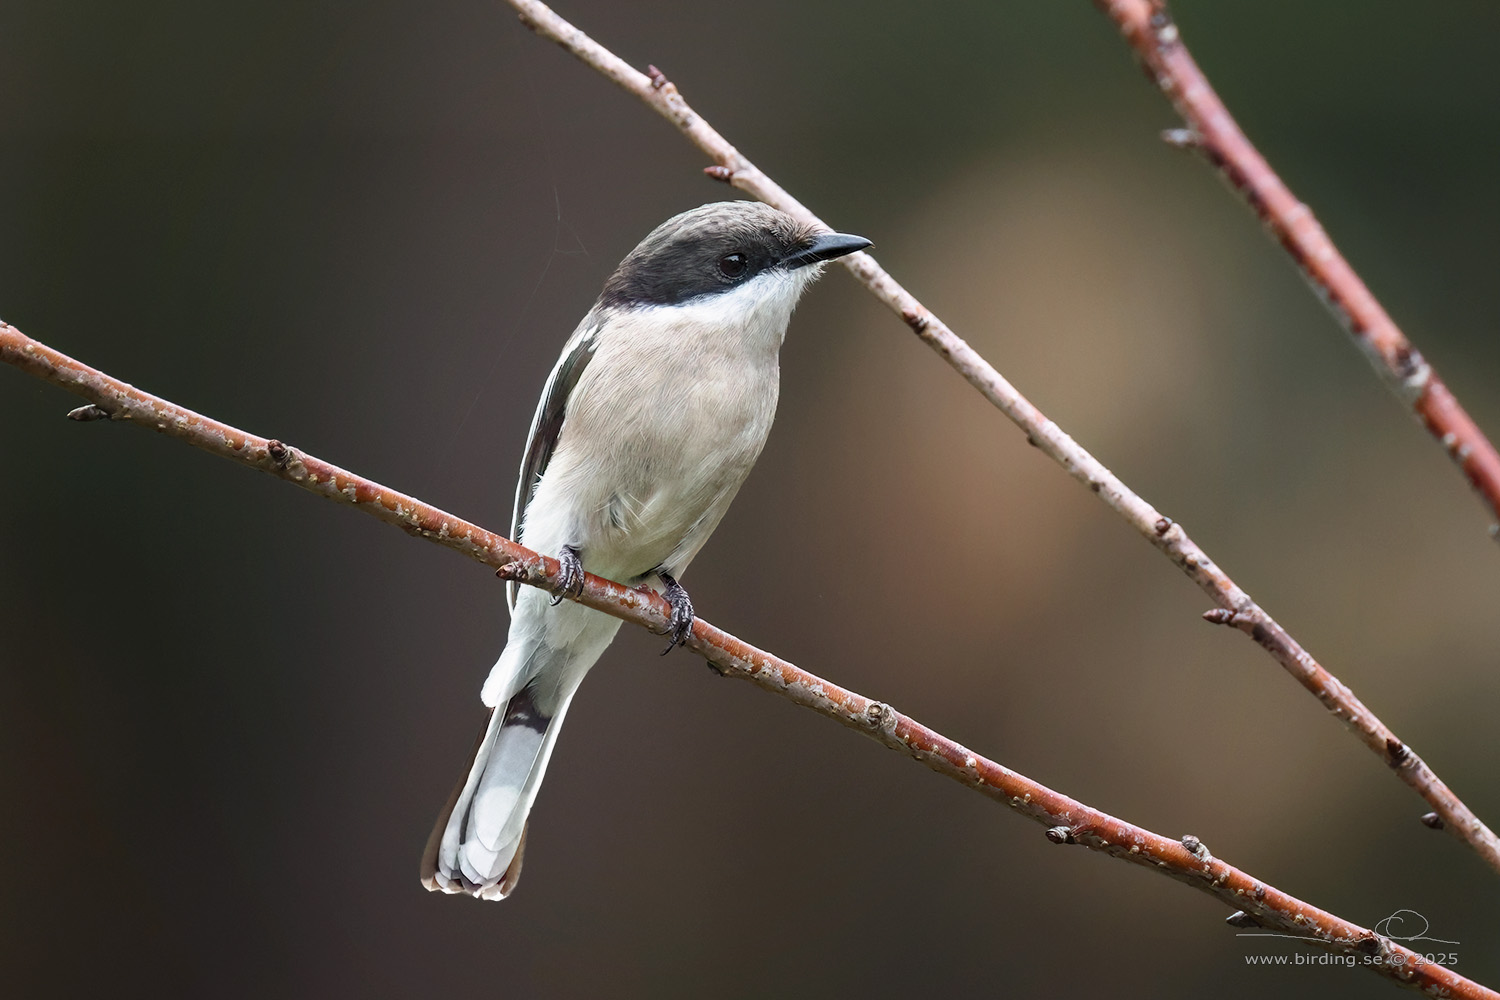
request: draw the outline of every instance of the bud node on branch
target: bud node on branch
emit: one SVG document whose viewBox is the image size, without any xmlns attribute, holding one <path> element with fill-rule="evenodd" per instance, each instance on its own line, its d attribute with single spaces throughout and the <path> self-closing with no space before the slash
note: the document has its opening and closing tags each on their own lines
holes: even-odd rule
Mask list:
<svg viewBox="0 0 1500 1000">
<path fill-rule="evenodd" d="M 94 404 L 88 404 L 69 411 L 66 415 L 69 420 L 84 422 L 89 422 L 110 419 L 110 413 L 101 407 Z"/>
</svg>

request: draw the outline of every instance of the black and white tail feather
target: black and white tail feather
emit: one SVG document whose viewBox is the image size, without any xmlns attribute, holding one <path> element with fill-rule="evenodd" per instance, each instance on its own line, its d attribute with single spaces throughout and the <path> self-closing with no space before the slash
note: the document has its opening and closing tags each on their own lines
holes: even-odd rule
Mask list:
<svg viewBox="0 0 1500 1000">
<path fill-rule="evenodd" d="M 522 866 L 527 820 L 575 685 L 575 680 L 559 702 L 545 709 L 539 703 L 545 693 L 529 684 L 513 694 L 504 704 L 493 707 L 485 728 L 476 745 L 468 776 L 455 791 L 444 818 L 433 830 L 423 860 L 424 883 L 429 889 L 467 893 L 486 900 L 504 898 L 514 888 Z M 567 671 L 567 663 L 554 664 L 581 680 L 583 671 Z M 549 650 L 549 659 L 557 660 L 559 651 Z"/>
</svg>

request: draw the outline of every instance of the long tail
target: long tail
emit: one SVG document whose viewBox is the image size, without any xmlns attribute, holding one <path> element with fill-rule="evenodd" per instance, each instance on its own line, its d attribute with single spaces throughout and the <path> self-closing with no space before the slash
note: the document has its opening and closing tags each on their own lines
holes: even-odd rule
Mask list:
<svg viewBox="0 0 1500 1000">
<path fill-rule="evenodd" d="M 428 889 L 492 899 L 504 898 L 513 890 L 520 873 L 528 816 L 577 681 L 556 687 L 556 676 L 536 678 L 503 704 L 492 709 L 487 726 L 477 742 L 467 776 L 455 790 L 431 834 L 422 861 L 422 881 Z"/>
</svg>

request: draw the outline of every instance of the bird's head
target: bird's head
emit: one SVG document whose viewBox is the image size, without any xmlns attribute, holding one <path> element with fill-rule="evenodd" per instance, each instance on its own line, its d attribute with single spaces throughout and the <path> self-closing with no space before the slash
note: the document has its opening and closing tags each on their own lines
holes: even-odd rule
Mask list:
<svg viewBox="0 0 1500 1000">
<path fill-rule="evenodd" d="M 672 306 L 726 295 L 749 308 L 752 304 L 786 299 L 787 314 L 805 286 L 821 272 L 823 263 L 873 245 L 862 237 L 831 232 L 826 227 L 800 222 L 789 215 L 760 202 L 734 201 L 708 204 L 680 214 L 661 224 L 627 255 L 605 285 L 600 304 L 611 307 Z"/>
</svg>

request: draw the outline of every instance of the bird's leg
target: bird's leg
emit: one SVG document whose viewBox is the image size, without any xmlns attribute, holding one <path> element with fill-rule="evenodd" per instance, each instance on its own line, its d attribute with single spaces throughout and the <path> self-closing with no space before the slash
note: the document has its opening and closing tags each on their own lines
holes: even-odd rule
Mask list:
<svg viewBox="0 0 1500 1000">
<path fill-rule="evenodd" d="M 658 568 L 657 575 L 666 586 L 662 595 L 672 608 L 668 628 L 664 634 L 670 636 L 670 642 L 661 654 L 664 655 L 676 646 L 684 644 L 691 633 L 694 617 L 694 608 L 687 592 L 676 579 Z"/>
<path fill-rule="evenodd" d="M 550 604 L 555 607 L 566 597 L 578 598 L 583 592 L 585 578 L 578 547 L 564 544 L 557 557 L 560 564 L 560 568 Z"/>
</svg>

